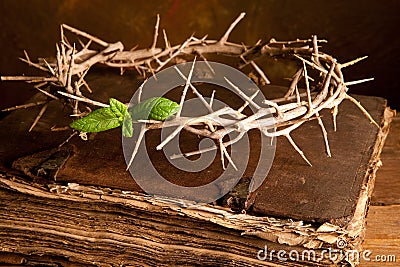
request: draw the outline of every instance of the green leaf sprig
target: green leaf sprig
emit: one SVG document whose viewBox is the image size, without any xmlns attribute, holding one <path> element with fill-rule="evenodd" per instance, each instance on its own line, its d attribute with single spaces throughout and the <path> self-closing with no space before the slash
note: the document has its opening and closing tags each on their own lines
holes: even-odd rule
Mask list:
<svg viewBox="0 0 400 267">
<path fill-rule="evenodd" d="M 160 97 L 152 97 L 136 105 L 129 111 L 125 104 L 113 98 L 109 100 L 110 105 L 111 106 L 97 109 L 90 113 L 86 116 L 71 123 L 70 127 L 83 132 L 101 132 L 122 126 L 122 132 L 125 137 L 133 137 L 133 129 L 132 122 L 134 121 L 148 119 L 162 121 L 175 114 L 179 109 L 179 104 L 166 98 Z"/>
<path fill-rule="evenodd" d="M 153 120 L 164 121 L 164 120 L 178 112 L 179 108 L 179 104 L 166 98 L 162 97 L 153 97 L 139 103 L 132 108 L 130 112 L 132 116 L 133 120 L 146 120 L 148 119 Z"/>
</svg>

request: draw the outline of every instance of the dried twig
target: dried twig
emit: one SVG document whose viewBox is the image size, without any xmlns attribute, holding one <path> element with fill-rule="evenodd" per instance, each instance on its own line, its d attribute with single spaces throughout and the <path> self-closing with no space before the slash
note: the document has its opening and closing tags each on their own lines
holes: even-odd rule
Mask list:
<svg viewBox="0 0 400 267">
<path fill-rule="evenodd" d="M 43 104 L 43 106 L 35 119 L 33 123 L 29 129 L 28 131 L 31 132 L 38 122 L 46 110 L 47 110 L 48 104 L 47 102 L 44 106 Z"/>
<path fill-rule="evenodd" d="M 48 102 L 49 101 L 37 101 L 39 102 L 27 103 L 29 104 L 18 105 L 13 107 L 7 108 L 2 110 L 2 112 L 6 112 L 15 110 L 20 109 L 24 109 L 40 105 L 42 105 Z"/>
</svg>

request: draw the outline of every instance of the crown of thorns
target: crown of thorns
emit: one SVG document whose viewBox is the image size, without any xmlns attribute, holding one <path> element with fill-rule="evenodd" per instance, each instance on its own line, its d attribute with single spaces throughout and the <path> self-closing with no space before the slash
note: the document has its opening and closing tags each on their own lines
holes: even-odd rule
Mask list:
<svg viewBox="0 0 400 267">
<path fill-rule="evenodd" d="M 52 62 L 41 59 L 37 62 L 33 62 L 25 51 L 25 58 L 20 58 L 30 65 L 46 72 L 46 76 L 35 77 L 19 76 L 3 76 L 1 80 L 20 80 L 33 83 L 35 88 L 47 96 L 48 100 L 10 108 L 5 111 L 39 105 L 43 105 L 30 130 L 32 130 L 46 110 L 49 101 L 66 99 L 74 116 L 82 116 L 86 113 L 80 111 L 82 107 L 88 108 L 92 105 L 104 107 L 109 105 L 91 99 L 82 93 L 82 88 L 91 94 L 92 90 L 84 78 L 93 65 L 100 64 L 120 69 L 122 75 L 127 68 L 134 68 L 143 77 L 156 73 L 175 60 L 188 55 L 194 55 L 201 60 L 206 61 L 206 54 L 226 54 L 239 57 L 245 65 L 251 65 L 263 83 L 271 83 L 265 73 L 254 60 L 263 57 L 288 57 L 301 63 L 293 77 L 285 95 L 278 99 L 265 100 L 265 103 L 257 104 L 252 100 L 258 92 L 248 97 L 240 88 L 226 78 L 227 82 L 244 101 L 243 106 L 236 110 L 229 107 L 214 111 L 212 107 L 213 95 L 208 103 L 190 80 L 196 59 L 187 78 L 181 72 L 180 74 L 187 82 L 182 92 L 180 109 L 185 99 L 186 92 L 190 88 L 208 109 L 210 115 L 194 118 L 181 117 L 179 111 L 173 119 L 165 122 L 146 120 L 138 121 L 143 123 L 137 144 L 141 141 L 146 131 L 166 127 L 176 127 L 175 131 L 156 147 L 160 149 L 183 129 L 193 133 L 215 139 L 219 144 L 212 149 L 220 149 L 223 168 L 225 157 L 235 167 L 234 163 L 227 152 L 227 147 L 238 141 L 250 129 L 257 128 L 268 137 L 284 136 L 307 163 L 312 165 L 303 152 L 296 144 L 290 135 L 293 130 L 310 120 L 316 119 L 322 131 L 327 155 L 331 155 L 326 129 L 319 114 L 324 109 L 331 110 L 334 128 L 336 131 L 336 118 L 339 106 L 345 98 L 355 104 L 374 125 L 379 126 L 357 100 L 348 94 L 348 86 L 371 80 L 367 79 L 345 82 L 342 72 L 343 68 L 354 64 L 367 57 L 362 57 L 346 63 L 338 63 L 336 59 L 320 50 L 320 44 L 327 41 L 318 39 L 315 34 L 311 39 L 288 41 L 277 41 L 273 39 L 266 43 L 259 42 L 251 46 L 229 42 L 228 36 L 246 13 L 241 13 L 219 40 L 209 40 L 206 36 L 200 39 L 192 36 L 181 44 L 172 46 L 168 40 L 166 30 L 162 30 L 165 48 L 157 47 L 160 19 L 158 15 L 151 48 L 125 50 L 121 42 L 109 43 L 87 33 L 67 25 L 61 25 L 61 40 L 56 46 L 57 55 Z M 80 48 L 68 41 L 65 31 L 78 37 Z M 248 117 L 241 112 L 249 105 L 258 111 Z M 222 141 L 225 135 L 236 130 L 238 137 L 226 142 Z M 307 72 L 311 69 L 317 72 L 317 77 L 311 77 Z M 184 155 L 189 156 L 207 151 L 198 150 Z M 305 89 L 300 91 L 299 84 L 304 79 Z M 49 89 L 49 84 L 58 89 L 56 93 Z M 268 114 L 273 114 L 274 120 L 264 118 Z M 92 48 L 94 44 L 103 48 L 100 50 Z M 136 153 L 135 147 L 128 169 Z M 275 128 L 274 132 L 268 132 L 269 128 Z M 202 124 L 205 128 L 194 127 Z M 230 121 L 225 117 L 230 116 Z"/>
</svg>

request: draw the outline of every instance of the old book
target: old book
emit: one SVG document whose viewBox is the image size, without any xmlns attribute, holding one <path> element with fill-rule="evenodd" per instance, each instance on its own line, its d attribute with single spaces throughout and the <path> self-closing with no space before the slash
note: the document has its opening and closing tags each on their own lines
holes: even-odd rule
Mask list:
<svg viewBox="0 0 400 267">
<path fill-rule="evenodd" d="M 352 103 L 345 102 L 340 106 L 337 132 L 333 132 L 329 113 L 321 114 L 327 129 L 333 157 L 328 158 L 324 152 L 324 145 L 318 124 L 314 121 L 308 122 L 294 132 L 294 137 L 314 166 L 307 166 L 285 139 L 278 139 L 276 155 L 268 177 L 252 196 L 252 204 L 246 213 L 239 213 L 244 196 L 241 188 L 251 176 L 251 171 L 246 171 L 241 183 L 227 198 L 233 199 L 234 206 L 227 206 L 229 200 L 211 204 L 203 204 L 160 196 L 145 195 L 127 172 L 121 146 L 121 132 L 117 130 L 91 135 L 88 141 L 82 141 L 76 136 L 68 140 L 71 130 L 51 131 L 52 126 L 65 127 L 70 121 L 61 103 L 52 102 L 43 118 L 32 132 L 27 131 L 36 114 L 30 110 L 19 110 L 10 114 L 0 122 L 0 164 L 2 171 L 0 179 L 0 201 L 3 207 L 0 224 L 1 251 L 5 252 L 0 261 L 50 262 L 64 264 L 139 265 L 194 265 L 227 266 L 234 263 L 238 266 L 336 266 L 356 264 L 359 260 L 353 252 L 362 250 L 365 227 L 365 218 L 381 151 L 388 131 L 392 113 L 384 99 L 376 97 L 355 96 L 383 128 L 374 127 Z M 107 72 L 94 76 L 90 81 L 99 99 L 105 101 L 112 96 L 127 102 L 137 85 L 135 81 Z M 171 170 L 156 150 L 149 150 L 162 170 L 172 173 L 169 179 L 176 183 L 192 187 L 204 183 L 210 179 L 206 172 L 190 173 L 184 176 Z M 222 167 L 216 162 L 208 171 L 218 173 Z M 67 139 L 67 143 L 59 147 Z"/>
</svg>

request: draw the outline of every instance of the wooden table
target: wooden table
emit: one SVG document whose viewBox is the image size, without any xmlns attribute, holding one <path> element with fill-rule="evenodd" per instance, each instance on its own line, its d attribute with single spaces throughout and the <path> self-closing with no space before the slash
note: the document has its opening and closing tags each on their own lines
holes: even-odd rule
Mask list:
<svg viewBox="0 0 400 267">
<path fill-rule="evenodd" d="M 400 117 L 398 114 L 392 121 L 391 128 L 381 155 L 381 159 L 383 166 L 378 170 L 372 199 L 367 218 L 367 225 L 366 238 L 364 244 L 364 250 L 372 250 L 371 261 L 361 261 L 360 267 L 395 266 L 400 266 L 400 172 Z M 388 262 L 392 256 L 393 254 L 396 258 L 396 262 Z M 381 256 L 382 262 L 375 261 L 375 256 Z M 386 258 L 386 262 L 382 261 Z"/>
</svg>

